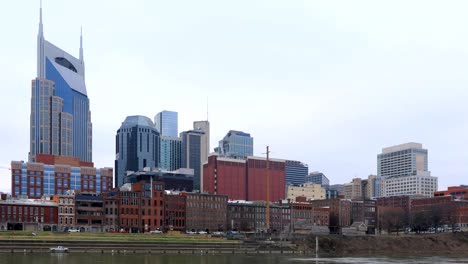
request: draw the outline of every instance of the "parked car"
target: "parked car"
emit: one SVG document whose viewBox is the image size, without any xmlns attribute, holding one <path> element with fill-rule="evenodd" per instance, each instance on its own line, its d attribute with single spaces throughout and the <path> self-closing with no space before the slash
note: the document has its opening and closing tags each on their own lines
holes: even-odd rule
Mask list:
<svg viewBox="0 0 468 264">
<path fill-rule="evenodd" d="M 79 231 L 81 230 L 77 229 L 70 228 L 69 230 L 68 228 L 68 233 L 74 233 L 81 232 Z"/>
<path fill-rule="evenodd" d="M 215 232 L 214 232 L 211 234 L 213 238 L 214 237 L 224 237 L 225 235 L 225 233 L 223 232 L 217 231 Z"/>
<path fill-rule="evenodd" d="M 160 230 L 154 230 L 149 232 L 151 234 L 162 234 L 164 233 Z"/>
<path fill-rule="evenodd" d="M 198 231 L 197 234 L 199 234 L 203 235 L 207 234 L 207 232 L 202 230 Z"/>
<path fill-rule="evenodd" d="M 196 232 L 194 231 L 188 230 L 187 229 L 186 234 L 196 234 Z"/>
</svg>

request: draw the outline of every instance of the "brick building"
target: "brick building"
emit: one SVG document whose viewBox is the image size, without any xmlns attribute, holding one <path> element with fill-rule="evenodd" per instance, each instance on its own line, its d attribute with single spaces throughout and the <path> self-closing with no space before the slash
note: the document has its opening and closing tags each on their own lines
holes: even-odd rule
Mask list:
<svg viewBox="0 0 468 264">
<path fill-rule="evenodd" d="M 165 227 L 169 230 L 177 230 L 182 231 L 186 230 L 186 196 L 182 193 L 166 193 L 164 205 L 165 205 Z"/>
<path fill-rule="evenodd" d="M 9 230 L 46 231 L 57 231 L 57 205 L 55 202 L 48 200 L 43 200 L 23 199 L 12 198 L 4 200 L 0 200 L 0 230 Z"/>
<path fill-rule="evenodd" d="M 460 185 L 462 186 L 456 186 L 448 187 L 448 189 L 447 190 L 434 192 L 434 197 L 447 196 L 451 196 L 457 199 L 463 199 L 468 200 L 468 186 L 464 185 Z"/>
<path fill-rule="evenodd" d="M 35 162 L 11 161 L 11 171 L 12 175 L 11 182 L 11 192 L 13 197 L 26 196 L 30 198 L 40 199 L 44 195 L 66 194 L 67 190 L 75 190 L 83 192 L 91 192 L 98 193 L 105 192 L 112 188 L 113 180 L 113 168 L 107 168 L 95 169 L 92 162 L 81 162 L 78 158 L 70 157 L 63 157 L 50 155 L 38 154 Z"/>
<path fill-rule="evenodd" d="M 377 226 L 377 208 L 375 200 L 364 200 L 362 201 L 352 201 L 352 217 L 351 219 L 352 223 L 361 222 L 365 224 L 368 228 L 368 233 L 374 233 Z"/>
<path fill-rule="evenodd" d="M 295 228 L 299 228 L 303 229 L 312 227 L 313 226 L 329 226 L 330 222 L 330 209 L 328 206 L 322 207 L 316 207 L 312 204 L 308 202 L 305 201 L 301 202 L 290 202 L 291 210 L 291 214 L 293 226 Z"/>
<path fill-rule="evenodd" d="M 203 190 L 209 193 L 216 194 L 221 194 L 228 195 L 230 200 L 243 200 L 254 201 L 261 200 L 266 201 L 266 177 L 267 173 L 266 166 L 266 159 L 261 157 L 254 157 L 250 156 L 245 160 L 240 160 L 231 158 L 219 157 L 215 153 L 208 157 L 208 162 L 204 164 L 203 169 L 204 185 Z M 270 167 L 270 201 L 276 201 L 285 199 L 285 160 L 270 159 L 269 165 Z"/>
<path fill-rule="evenodd" d="M 108 232 L 112 232 L 119 231 L 119 206 L 118 189 L 115 189 L 103 194 L 104 206 L 104 231 Z"/>
<path fill-rule="evenodd" d="M 227 222 L 227 229 L 250 232 L 266 232 L 266 202 L 262 201 L 255 202 L 249 201 L 231 201 L 228 203 Z M 289 231 L 291 220 L 291 210 L 289 205 L 281 205 L 274 203 L 270 203 L 270 228 L 272 232 L 276 232 Z"/>
<path fill-rule="evenodd" d="M 73 194 L 63 194 L 61 195 L 55 195 L 53 196 L 53 200 L 56 204 L 57 202 L 58 210 L 58 231 L 62 231 L 75 227 L 75 195 Z"/>
<path fill-rule="evenodd" d="M 103 197 L 97 194 L 93 193 L 76 193 L 75 196 L 75 221 L 76 226 L 80 228 L 81 231 L 88 232 L 103 232 L 104 214 L 104 204 Z"/>
<path fill-rule="evenodd" d="M 120 228 L 133 233 L 150 231 L 164 228 L 164 182 L 156 181 L 151 181 L 147 182 L 143 180 L 142 181 L 133 183 L 127 183 L 120 187 L 118 196 L 119 200 L 119 208 L 120 212 L 119 216 Z"/>
<path fill-rule="evenodd" d="M 187 230 L 196 230 L 194 231 L 205 230 L 210 231 L 226 230 L 227 202 L 229 198 L 225 195 L 219 195 L 196 193 L 183 193 L 186 197 L 186 226 Z"/>
<path fill-rule="evenodd" d="M 351 215 L 352 209 L 351 200 L 335 198 L 336 199 L 317 200 L 313 200 L 309 201 L 314 208 L 321 207 L 329 207 L 329 227 L 331 233 L 340 233 L 341 227 L 347 227 L 351 225 Z"/>
</svg>

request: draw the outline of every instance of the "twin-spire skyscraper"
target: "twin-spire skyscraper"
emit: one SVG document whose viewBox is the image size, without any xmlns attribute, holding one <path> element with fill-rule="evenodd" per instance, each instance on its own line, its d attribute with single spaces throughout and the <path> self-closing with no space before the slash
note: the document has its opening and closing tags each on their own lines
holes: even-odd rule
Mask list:
<svg viewBox="0 0 468 264">
<path fill-rule="evenodd" d="M 32 82 L 31 112 L 30 121 L 30 146 L 29 161 L 35 161 L 36 154 L 46 154 L 78 157 L 83 161 L 92 162 L 92 128 L 90 107 L 85 84 L 85 68 L 84 64 L 82 34 L 80 39 L 79 59 L 73 56 L 44 39 L 41 5 L 40 12 L 39 30 L 37 40 L 37 76 Z"/>
</svg>

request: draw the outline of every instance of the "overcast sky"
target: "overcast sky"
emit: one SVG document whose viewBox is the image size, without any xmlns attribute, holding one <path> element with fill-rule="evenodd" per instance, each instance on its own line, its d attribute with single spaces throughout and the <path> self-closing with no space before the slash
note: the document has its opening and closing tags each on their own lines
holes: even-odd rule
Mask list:
<svg viewBox="0 0 468 264">
<path fill-rule="evenodd" d="M 113 167 L 115 155 L 115 133 L 127 115 L 144 115 L 150 117 L 165 109 L 179 112 L 179 132 L 191 129 L 193 120 L 206 120 L 208 97 L 211 128 L 211 149 L 231 129 L 249 132 L 254 138 L 254 155 L 264 155 L 266 145 L 270 146 L 273 158 L 300 160 L 308 164 L 310 171 L 320 170 L 329 177 L 332 184 L 350 182 L 353 177 L 367 178 L 368 174 L 376 174 L 377 154 L 385 147 L 408 142 L 419 142 L 429 150 L 429 170 L 439 178 L 439 189 L 468 183 L 468 28 L 468 1 L 295 1 L 253 0 L 219 1 L 101 1 L 83 0 L 79 1 L 43 0 L 44 35 L 45 39 L 78 57 L 80 25 L 83 29 L 87 89 L 91 104 L 93 128 L 93 160 L 97 167 Z M 9 167 L 11 160 L 28 160 L 31 82 L 36 76 L 36 41 L 39 17 L 39 1 L 9 1 L 3 4 L 0 19 L 0 85 L 1 89 L 0 166 Z M 10 192 L 10 171 L 0 168 L 0 190 Z"/>
</svg>

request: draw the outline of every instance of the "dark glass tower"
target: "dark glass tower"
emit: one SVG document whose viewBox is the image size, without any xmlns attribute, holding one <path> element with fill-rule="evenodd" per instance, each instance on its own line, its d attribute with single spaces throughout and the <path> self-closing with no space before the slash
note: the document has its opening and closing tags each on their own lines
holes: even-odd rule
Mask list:
<svg viewBox="0 0 468 264">
<path fill-rule="evenodd" d="M 194 190 L 200 190 L 203 183 L 201 177 L 202 166 L 201 151 L 201 143 L 204 132 L 200 130 L 190 130 L 181 133 L 180 135 L 182 142 L 182 147 L 181 164 L 182 168 L 187 168 L 194 169 L 194 173 L 193 186 Z"/>
<path fill-rule="evenodd" d="M 146 167 L 150 167 L 154 168 L 159 166 L 159 149 L 160 139 L 158 130 L 154 126 L 152 121 L 148 117 L 142 116 L 128 116 L 117 131 L 116 140 L 115 180 L 115 187 L 120 187 L 124 182 L 127 171 L 139 171 Z"/>
</svg>

